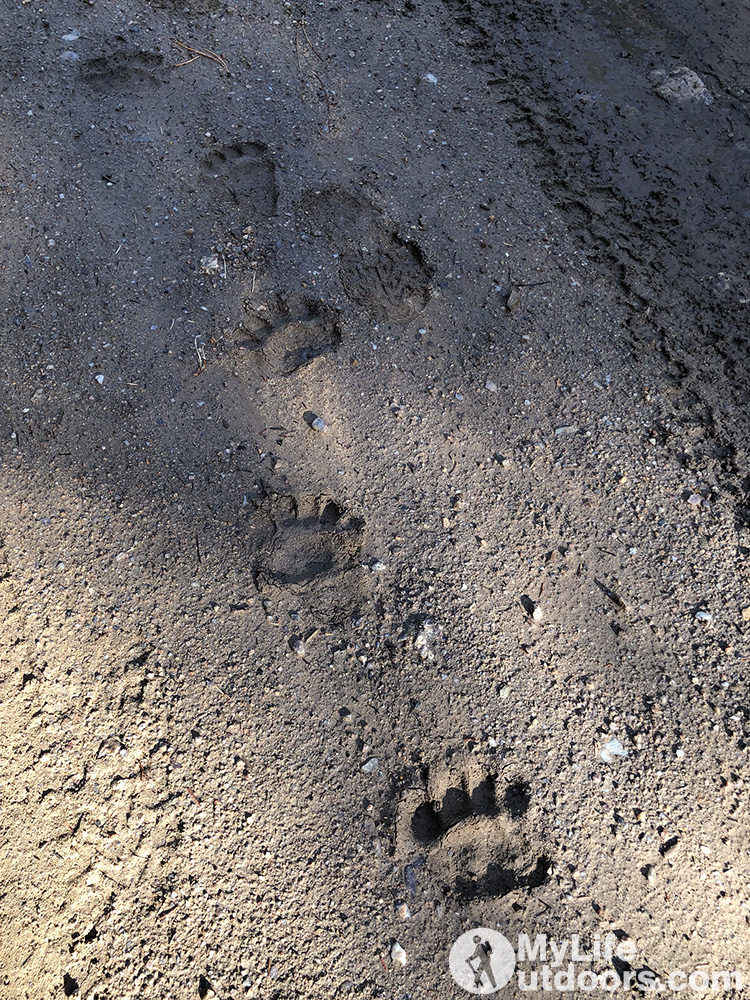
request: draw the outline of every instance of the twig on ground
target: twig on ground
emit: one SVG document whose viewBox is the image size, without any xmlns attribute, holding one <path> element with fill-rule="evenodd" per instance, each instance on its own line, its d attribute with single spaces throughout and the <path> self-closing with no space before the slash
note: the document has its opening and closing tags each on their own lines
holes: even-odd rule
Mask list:
<svg viewBox="0 0 750 1000">
<path fill-rule="evenodd" d="M 331 106 L 328 91 L 323 81 L 317 72 L 312 71 L 314 75 L 319 82 L 324 94 L 327 108 L 327 125 L 329 132 L 331 129 Z"/>
<path fill-rule="evenodd" d="M 301 74 L 303 72 L 301 47 L 300 40 L 302 34 L 311 52 L 321 63 L 325 63 L 325 60 L 312 41 L 307 29 L 304 18 L 300 18 L 297 23 L 295 37 L 295 45 L 297 58 L 298 68 Z M 319 74 L 310 68 L 309 71 L 316 79 L 319 83 L 325 99 L 327 108 L 327 131 L 332 131 L 331 103 L 329 91 L 323 80 Z M 305 97 L 303 93 L 302 100 L 304 101 Z"/>
<path fill-rule="evenodd" d="M 205 351 L 205 345 L 200 343 L 200 337 L 196 336 L 194 339 L 194 344 L 198 360 L 198 371 L 193 374 L 197 375 L 201 374 L 206 369 L 207 361 Z"/>
<path fill-rule="evenodd" d="M 301 28 L 310 47 L 313 52 L 321 62 L 324 62 L 323 58 L 318 51 L 312 42 L 307 31 L 304 19 L 303 17 L 300 21 Z"/>
<path fill-rule="evenodd" d="M 202 50 L 188 45 L 173 37 L 171 40 L 174 44 L 189 52 L 194 53 L 196 58 L 201 56 L 215 62 L 222 69 L 228 73 L 229 69 L 227 62 L 223 57 L 211 50 Z M 191 59 L 180 65 L 184 65 L 194 60 Z"/>
</svg>

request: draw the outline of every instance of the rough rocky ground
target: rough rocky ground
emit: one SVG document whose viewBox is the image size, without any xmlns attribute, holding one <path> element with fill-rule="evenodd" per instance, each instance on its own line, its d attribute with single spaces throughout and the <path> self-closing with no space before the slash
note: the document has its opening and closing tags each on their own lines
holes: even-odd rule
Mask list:
<svg viewBox="0 0 750 1000">
<path fill-rule="evenodd" d="M 462 997 L 446 966 L 452 941 L 473 925 L 589 942 L 612 931 L 635 943 L 638 969 L 741 969 L 750 983 L 747 634 L 750 627 L 747 316 L 748 12 L 717 5 L 577 2 L 318 4 L 33 1 L 5 5 L 0 62 L 2 254 L 0 777 L 0 998 Z M 628 756 L 601 757 L 613 737 Z"/>
</svg>

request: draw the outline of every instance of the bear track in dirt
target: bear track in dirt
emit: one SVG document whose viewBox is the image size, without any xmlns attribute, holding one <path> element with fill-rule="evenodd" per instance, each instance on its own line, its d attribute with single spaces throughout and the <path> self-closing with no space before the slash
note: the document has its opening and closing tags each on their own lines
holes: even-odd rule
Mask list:
<svg viewBox="0 0 750 1000">
<path fill-rule="evenodd" d="M 457 772 L 437 770 L 435 775 L 430 774 L 426 789 L 408 789 L 401 798 L 396 820 L 396 852 L 402 858 L 425 857 L 428 874 L 440 885 L 445 896 L 451 896 L 463 902 L 479 899 L 502 897 L 517 889 L 535 889 L 548 881 L 551 861 L 542 848 L 538 836 L 531 835 L 527 816 L 531 805 L 531 789 L 525 781 L 517 779 L 501 787 L 496 774 Z"/>
<path fill-rule="evenodd" d="M 336 351 L 343 339 L 338 313 L 331 307 L 311 297 L 292 293 L 283 293 L 269 298 L 260 304 L 249 302 L 244 305 L 248 316 L 234 332 L 234 347 L 243 351 L 249 351 L 259 360 L 261 367 L 276 375 L 289 375 L 322 356 Z"/>
<path fill-rule="evenodd" d="M 326 236 L 338 253 L 339 275 L 345 294 L 354 303 L 364 308 L 373 318 L 402 321 L 425 307 L 431 295 L 432 272 L 420 247 L 413 241 L 402 238 L 393 228 L 389 227 L 379 211 L 366 200 L 335 187 L 307 192 L 299 202 L 297 212 L 299 227 L 309 226 L 314 237 Z"/>
<path fill-rule="evenodd" d="M 121 36 L 117 36 L 104 50 L 102 54 L 87 60 L 81 68 L 81 75 L 84 81 L 101 96 L 125 96 L 145 86 L 151 89 L 159 88 L 163 82 L 157 72 L 162 68 L 164 60 L 162 54 L 144 49 L 135 49 Z"/>
<path fill-rule="evenodd" d="M 260 503 L 259 509 L 270 521 L 270 539 L 261 557 L 261 564 L 256 579 L 260 590 L 304 599 L 304 608 L 330 624 L 340 623 L 361 608 L 369 598 L 368 576 L 362 560 L 365 520 L 351 514 L 342 503 L 328 495 L 306 496 L 290 496 L 271 494 Z"/>
<path fill-rule="evenodd" d="M 278 190 L 274 165 L 267 154 L 267 146 L 257 142 L 236 142 L 213 150 L 200 160 L 200 170 L 210 192 L 212 187 L 217 210 L 240 212 L 244 222 L 265 222 L 275 213 L 278 197 Z"/>
</svg>

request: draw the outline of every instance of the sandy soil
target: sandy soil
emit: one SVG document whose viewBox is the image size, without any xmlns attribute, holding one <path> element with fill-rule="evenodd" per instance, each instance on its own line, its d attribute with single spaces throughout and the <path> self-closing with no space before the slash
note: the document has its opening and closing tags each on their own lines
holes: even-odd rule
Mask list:
<svg viewBox="0 0 750 1000">
<path fill-rule="evenodd" d="M 741 970 L 750 986 L 749 652 L 748 271 L 750 137 L 747 10 L 717 4 L 525 0 L 520 6 L 468 0 L 280 4 L 189 0 L 8 0 L 0 39 L 2 335 L 0 421 L 0 999 L 466 997 L 447 969 L 452 942 L 473 926 L 592 943 L 612 932 L 638 956 L 592 958 L 593 972 Z M 514 979 L 499 996 L 523 993 Z"/>
</svg>

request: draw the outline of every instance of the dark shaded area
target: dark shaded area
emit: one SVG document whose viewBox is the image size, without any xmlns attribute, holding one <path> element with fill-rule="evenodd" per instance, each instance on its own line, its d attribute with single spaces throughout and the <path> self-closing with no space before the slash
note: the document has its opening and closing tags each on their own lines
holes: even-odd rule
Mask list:
<svg viewBox="0 0 750 1000">
<path fill-rule="evenodd" d="M 472 816 L 495 816 L 498 812 L 496 797 L 496 776 L 488 775 L 469 793 L 464 787 L 451 787 L 445 793 L 441 803 L 426 802 L 419 806 L 413 815 L 411 823 L 413 834 L 420 844 L 429 844 L 455 825 Z"/>
<path fill-rule="evenodd" d="M 483 874 L 479 875 L 471 872 L 457 876 L 455 882 L 455 894 L 460 901 L 465 902 L 480 898 L 501 897 L 518 888 L 535 889 L 550 881 L 549 869 L 552 862 L 548 856 L 542 855 L 537 861 L 532 871 L 521 875 L 509 860 L 489 863 Z"/>
<path fill-rule="evenodd" d="M 496 815 L 498 811 L 496 799 L 496 776 L 489 775 L 474 788 L 471 794 L 471 804 L 472 810 L 476 815 L 491 816 Z"/>
<path fill-rule="evenodd" d="M 413 835 L 420 844 L 426 845 L 436 840 L 442 831 L 441 822 L 431 802 L 426 802 L 419 806 L 412 816 L 411 825 Z"/>
<path fill-rule="evenodd" d="M 513 818 L 519 818 L 525 814 L 529 807 L 531 796 L 531 789 L 529 784 L 522 779 L 518 779 L 508 786 L 503 797 L 503 804 Z"/>
<path fill-rule="evenodd" d="M 79 985 L 77 981 L 66 972 L 63 977 L 63 990 L 66 997 L 74 996 L 79 990 Z"/>
</svg>

